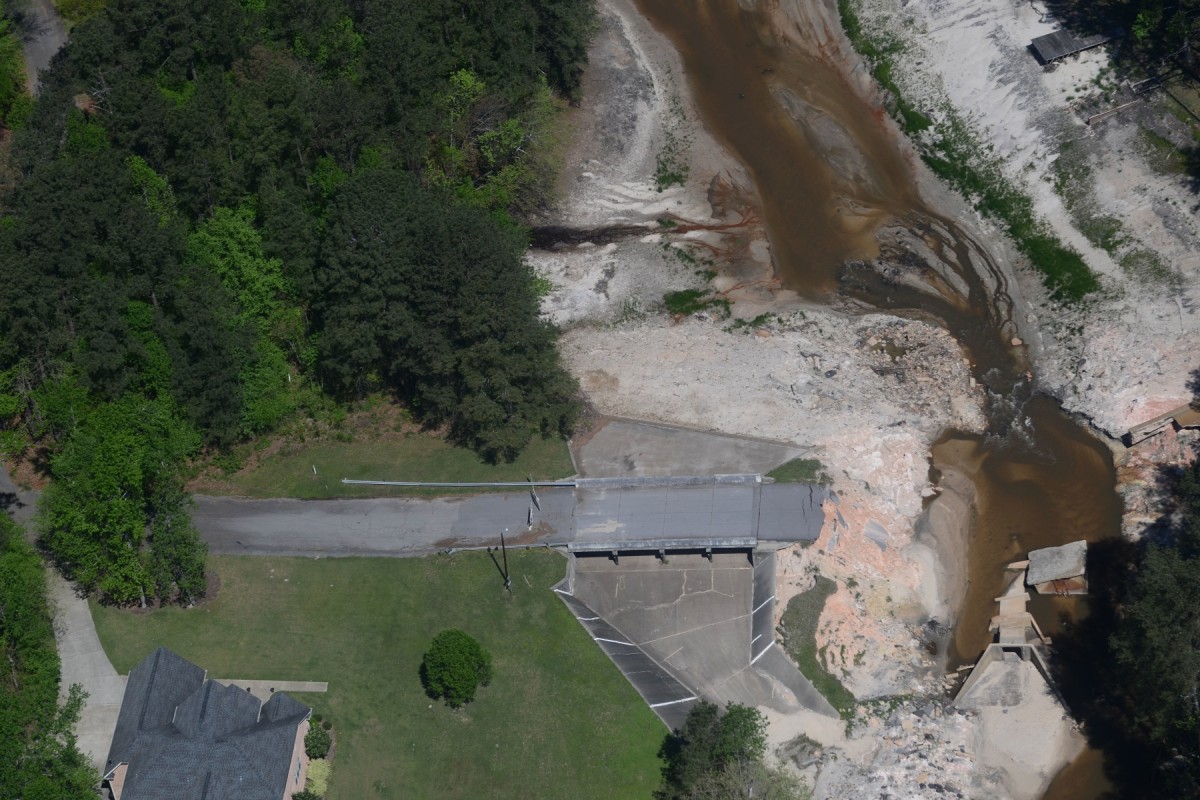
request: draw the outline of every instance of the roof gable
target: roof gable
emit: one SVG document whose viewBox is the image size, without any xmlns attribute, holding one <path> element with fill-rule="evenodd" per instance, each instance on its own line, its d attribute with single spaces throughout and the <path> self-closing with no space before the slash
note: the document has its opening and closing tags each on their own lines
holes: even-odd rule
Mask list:
<svg viewBox="0 0 1200 800">
<path fill-rule="evenodd" d="M 107 762 L 108 769 L 128 760 L 128 753 L 140 733 L 170 723 L 178 705 L 203 685 L 206 674 L 204 670 L 163 647 L 159 648 L 130 671 Z"/>
<path fill-rule="evenodd" d="M 282 797 L 293 765 L 292 758 L 299 727 L 311 714 L 311 709 L 283 693 L 276 693 L 265 705 L 246 691 L 205 679 L 203 670 L 161 647 L 131 671 L 107 768 L 128 763 L 122 797 L 126 800 L 277 800 Z"/>
</svg>

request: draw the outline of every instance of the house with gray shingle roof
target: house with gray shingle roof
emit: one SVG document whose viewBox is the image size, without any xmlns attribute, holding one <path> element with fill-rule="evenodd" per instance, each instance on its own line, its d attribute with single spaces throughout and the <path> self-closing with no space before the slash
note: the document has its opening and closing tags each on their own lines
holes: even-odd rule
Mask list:
<svg viewBox="0 0 1200 800">
<path fill-rule="evenodd" d="M 161 646 L 130 672 L 103 778 L 114 800 L 286 800 L 305 787 L 308 760 L 303 747 L 312 709 L 282 693 L 273 694 L 265 704 L 244 690 L 207 679 L 204 670 Z"/>
</svg>

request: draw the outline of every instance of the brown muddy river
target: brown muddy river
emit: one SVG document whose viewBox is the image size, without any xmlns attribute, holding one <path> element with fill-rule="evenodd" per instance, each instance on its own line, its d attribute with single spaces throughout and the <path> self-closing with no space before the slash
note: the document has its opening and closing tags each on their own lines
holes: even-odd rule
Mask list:
<svg viewBox="0 0 1200 800">
<path fill-rule="evenodd" d="M 982 436 L 948 433 L 937 446 L 937 458 L 972 475 L 978 493 L 977 516 L 969 543 L 968 586 L 949 654 L 950 667 L 975 660 L 990 638 L 987 627 L 1003 583 L 1005 563 L 1025 557 L 1029 550 L 1085 538 L 1091 540 L 1118 535 L 1121 509 L 1111 456 L 1106 447 L 1064 414 L 1053 400 L 1033 393 L 1022 348 L 1011 346 L 1014 330 L 1005 280 L 982 245 L 919 199 L 911 167 L 881 118 L 802 30 L 785 43 L 772 23 L 770 2 L 748 10 L 734 0 L 634 0 L 643 13 L 679 50 L 696 100 L 709 130 L 747 167 L 759 193 L 776 265 L 787 286 L 807 297 L 828 300 L 841 295 L 896 314 L 936 319 L 958 339 L 971 358 L 975 377 L 989 390 L 989 430 Z M 874 269 L 854 263 L 879 257 L 876 227 L 894 220 L 919 234 L 966 290 L 932 292 L 907 288 Z M 1068 609 L 1040 602 L 1035 609 L 1051 629 Z M 1082 758 L 1076 772 L 1097 771 Z"/>
</svg>

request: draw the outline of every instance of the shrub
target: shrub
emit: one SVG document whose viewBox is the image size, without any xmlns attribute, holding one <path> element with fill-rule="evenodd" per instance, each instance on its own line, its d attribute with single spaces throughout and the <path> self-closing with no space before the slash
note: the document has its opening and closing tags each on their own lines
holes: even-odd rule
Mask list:
<svg viewBox="0 0 1200 800">
<path fill-rule="evenodd" d="M 291 794 L 292 800 L 323 800 L 322 796 L 308 789 L 306 789 L 298 792 Z"/>
<path fill-rule="evenodd" d="M 309 730 L 305 737 L 305 749 L 306 753 L 310 759 L 319 759 L 324 758 L 328 753 L 332 742 L 330 733 L 319 726 L 313 725 Z"/>
<path fill-rule="evenodd" d="M 307 776 L 306 791 L 323 798 L 327 792 L 331 766 L 327 760 L 321 759 L 314 759 L 309 766 Z"/>
<path fill-rule="evenodd" d="M 478 686 L 488 684 L 492 676 L 492 656 L 470 635 L 458 629 L 448 629 L 435 636 L 421 666 L 421 678 L 427 692 L 431 697 L 444 699 L 452 707 L 458 707 L 473 700 Z"/>
</svg>

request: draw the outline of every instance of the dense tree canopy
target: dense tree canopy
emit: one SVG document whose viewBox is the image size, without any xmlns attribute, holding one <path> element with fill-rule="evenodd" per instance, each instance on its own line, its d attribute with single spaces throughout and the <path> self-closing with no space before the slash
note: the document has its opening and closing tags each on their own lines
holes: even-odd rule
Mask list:
<svg viewBox="0 0 1200 800">
<path fill-rule="evenodd" d="M 1122 706 L 1127 711 L 1127 734 L 1150 752 L 1147 766 L 1155 770 L 1147 786 L 1156 788 L 1159 796 L 1200 796 L 1200 459 L 1183 473 L 1176 490 L 1181 518 L 1173 539 L 1148 546 L 1130 585 L 1126 602 L 1121 607 L 1111 640 L 1114 669 L 1129 693 Z"/>
<path fill-rule="evenodd" d="M 187 497 L 183 493 L 177 465 L 198 445 L 198 437 L 186 422 L 178 417 L 169 398 L 150 400 L 131 394 L 118 402 L 102 404 L 84 413 L 52 463 L 53 480 L 42 500 L 43 541 L 69 576 L 86 589 L 99 589 L 106 598 L 118 603 L 171 598 L 177 591 L 187 600 L 203 592 L 205 550 L 190 522 Z"/>
<path fill-rule="evenodd" d="M 574 387 L 557 365 L 552 329 L 539 320 L 531 276 L 521 260 L 525 242 L 517 230 L 491 225 L 487 213 L 421 189 L 409 175 L 383 170 L 358 175 L 340 188 L 327 216 L 325 244 L 313 275 L 314 316 L 322 333 L 319 344 L 321 369 L 334 386 L 351 393 L 361 392 L 369 382 L 383 382 L 429 419 L 449 421 L 453 436 L 490 457 L 508 457 L 520 451 L 534 433 L 564 433 L 570 418 Z"/>
<path fill-rule="evenodd" d="M 428 234 L 422 297 L 427 312 L 430 293 L 441 293 L 441 305 L 485 299 L 492 313 L 529 334 L 521 344 L 537 363 L 530 375 L 505 378 L 535 406 L 547 399 L 556 407 L 532 416 L 560 417 L 564 377 L 527 290 L 532 278 L 519 263 L 521 240 L 510 215 L 543 202 L 549 178 L 542 143 L 550 93 L 575 93 L 593 11 L 585 0 L 442 0 L 424 3 L 201 0 L 113 0 L 79 26 L 48 76 L 33 114 L 17 135 L 12 160 L 21 173 L 0 238 L 0 301 L 12 312 L 0 320 L 0 370 L 18 374 L 27 421 L 38 416 L 33 389 L 69 371 L 95 400 L 114 401 L 129 391 L 171 395 L 207 442 L 222 445 L 269 428 L 297 405 L 305 380 L 331 379 L 338 393 L 391 386 L 436 419 L 448 418 L 446 396 L 422 398 L 412 376 L 397 382 L 397 369 L 379 370 L 379 382 L 346 383 L 330 370 L 314 372 L 317 342 L 344 340 L 345 328 L 325 332 L 326 321 L 372 318 L 353 292 L 340 293 L 341 311 L 324 292 L 337 285 L 348 228 L 381 222 L 381 215 L 353 197 L 370 191 L 370 172 L 408 176 L 403 201 L 390 209 L 446 209 L 446 223 Z M 495 415 L 468 411 L 455 419 L 462 436 L 493 455 L 513 452 L 511 435 L 496 447 L 482 429 Z M 429 274 L 465 253 L 477 262 L 437 286 Z M 502 279 L 491 294 L 464 278 L 486 267 Z M 439 218 L 423 213 L 404 229 Z M 453 346 L 460 334 L 433 331 Z M 445 315 L 422 324 L 462 322 Z M 532 428 L 553 431 L 564 419 Z M 470 227 L 469 241 L 451 238 Z M 490 212 L 471 216 L 462 205 Z"/>
<path fill-rule="evenodd" d="M 1071 22 L 1073 26 L 1084 30 L 1119 35 L 1124 55 L 1131 56 L 1153 73 L 1178 67 L 1189 70 L 1195 75 L 1200 67 L 1200 0 L 1053 0 L 1050 5 L 1058 14 Z"/>
<path fill-rule="evenodd" d="M 426 423 L 446 426 L 453 438 L 490 458 L 513 458 L 533 435 L 561 435 L 573 423 L 575 386 L 560 364 L 553 331 L 540 320 L 532 276 L 520 259 L 526 242 L 519 219 L 547 201 L 551 177 L 549 119 L 557 101 L 576 95 L 593 16 L 591 0 L 112 0 L 77 4 L 70 41 L 44 76 L 33 108 L 14 101 L 15 38 L 0 26 L 0 117 L 14 130 L 9 167 L 15 181 L 0 194 L 0 446 L 44 449 L 56 482 L 44 501 L 43 542 L 70 574 L 116 601 L 193 596 L 203 590 L 203 554 L 188 524 L 180 464 L 200 448 L 219 448 L 271 430 L 299 412 L 378 391 L 390 392 Z"/>
<path fill-rule="evenodd" d="M 1200 459 L 1166 481 L 1176 506 L 1166 525 L 1149 536 L 1140 550 L 1131 543 L 1094 546 L 1089 556 L 1089 582 L 1093 589 L 1092 613 L 1070 636 L 1055 638 L 1060 683 L 1073 710 L 1086 722 L 1090 741 L 1105 750 L 1109 771 L 1122 798 L 1200 797 Z"/>
<path fill-rule="evenodd" d="M 0 660 L 0 789 L 0 796 L 7 798 L 37 798 L 41 800 L 76 800 L 93 795 L 99 779 L 75 744 L 72 730 L 84 698 L 78 686 L 71 688 L 66 706 L 58 707 L 60 667 L 41 559 L 21 537 L 21 532 L 6 515 L 0 513 L 0 645 L 5 657 Z"/>
</svg>

